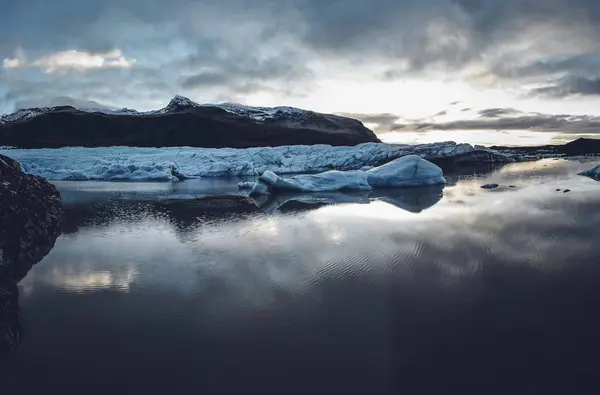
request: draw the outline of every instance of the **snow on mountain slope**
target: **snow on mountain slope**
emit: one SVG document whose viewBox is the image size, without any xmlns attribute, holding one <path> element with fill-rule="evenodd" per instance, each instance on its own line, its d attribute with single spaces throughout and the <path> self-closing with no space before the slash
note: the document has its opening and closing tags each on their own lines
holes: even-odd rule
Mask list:
<svg viewBox="0 0 600 395">
<path fill-rule="evenodd" d="M 366 143 L 355 146 L 303 145 L 238 149 L 228 148 L 194 148 L 188 147 L 152 148 L 119 147 L 97 148 L 72 147 L 53 149 L 20 149 L 0 150 L 0 153 L 20 162 L 25 172 L 41 176 L 53 180 L 151 180 L 174 181 L 187 178 L 202 177 L 237 176 L 254 176 L 263 174 L 267 170 L 280 174 L 324 172 L 330 170 L 359 170 L 364 167 L 379 166 L 406 155 L 415 154 L 427 160 L 446 158 L 479 152 L 483 152 L 468 144 L 457 144 L 453 142 L 446 142 L 413 146 L 407 145 L 392 145 L 380 143 Z M 511 157 L 489 156 L 495 160 L 511 161 Z"/>
<path fill-rule="evenodd" d="M 76 109 L 84 112 L 95 113 L 97 112 L 112 115 L 119 115 L 142 116 L 167 114 L 182 110 L 186 108 L 203 107 L 213 107 L 220 108 L 230 113 L 240 116 L 250 118 L 262 122 L 269 119 L 282 118 L 296 119 L 300 117 L 304 117 L 313 113 L 313 112 L 296 108 L 283 106 L 277 107 L 255 107 L 232 103 L 210 104 L 199 104 L 185 97 L 177 95 L 165 107 L 161 109 L 142 112 L 128 108 L 118 109 L 77 107 Z M 0 124 L 12 122 L 22 122 L 58 109 L 59 107 L 47 107 L 24 109 L 0 117 Z"/>
</svg>

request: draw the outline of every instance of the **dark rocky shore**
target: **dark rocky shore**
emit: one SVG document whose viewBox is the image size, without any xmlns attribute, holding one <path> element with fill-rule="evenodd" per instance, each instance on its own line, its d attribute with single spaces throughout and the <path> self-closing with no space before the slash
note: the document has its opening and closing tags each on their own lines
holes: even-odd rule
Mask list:
<svg viewBox="0 0 600 395">
<path fill-rule="evenodd" d="M 60 195 L 56 188 L 41 177 L 24 174 L 17 162 L 0 154 L 0 353 L 18 345 L 23 334 L 19 321 L 18 289 L 16 285 L 36 263 L 49 253 L 60 233 L 63 219 L 63 210 Z"/>
</svg>

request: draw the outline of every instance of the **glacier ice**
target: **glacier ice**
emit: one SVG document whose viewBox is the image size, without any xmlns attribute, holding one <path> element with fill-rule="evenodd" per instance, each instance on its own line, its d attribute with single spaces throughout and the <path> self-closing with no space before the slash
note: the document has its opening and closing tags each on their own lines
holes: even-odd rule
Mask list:
<svg viewBox="0 0 600 395">
<path fill-rule="evenodd" d="M 416 155 L 409 155 L 394 160 L 381 166 L 371 169 L 366 172 L 368 175 L 368 184 L 373 187 L 399 187 L 420 186 L 445 184 L 446 180 L 442 177 L 442 169 L 436 165 Z"/>
<path fill-rule="evenodd" d="M 367 170 L 374 181 L 385 168 L 374 172 L 373 167 L 380 166 L 401 157 L 413 154 L 428 160 L 452 157 L 476 151 L 474 147 L 468 144 L 459 144 L 452 142 L 415 145 L 405 145 L 378 143 L 367 143 L 354 146 L 330 146 L 326 145 L 263 147 L 241 149 L 223 148 L 219 149 L 184 147 L 154 148 L 119 147 L 84 148 L 80 147 L 69 147 L 53 149 L 0 149 L 0 153 L 19 161 L 25 172 L 42 176 L 51 180 L 148 180 L 175 181 L 185 178 L 203 177 L 258 176 L 270 171 L 280 175 L 297 173 L 316 173 L 334 170 L 342 171 Z M 511 161 L 510 157 L 506 157 L 506 162 Z"/>
<path fill-rule="evenodd" d="M 321 192 L 345 190 L 371 190 L 372 188 L 367 181 L 368 175 L 364 172 L 359 170 L 349 171 L 341 171 L 334 170 L 316 174 L 311 174 L 294 176 L 289 178 L 283 178 L 270 171 L 265 172 L 254 185 L 251 190 L 250 195 L 256 195 L 267 194 L 274 191 L 317 192 Z"/>
<path fill-rule="evenodd" d="M 270 171 L 266 171 L 254 185 L 247 183 L 240 183 L 240 187 L 245 189 L 251 187 L 250 196 L 257 196 L 271 193 L 276 191 L 281 192 L 327 192 L 349 190 L 371 190 L 375 188 L 441 185 L 446 183 L 441 168 L 434 164 L 416 155 L 407 155 L 375 168 L 365 171 L 358 170 L 350 171 L 329 171 L 317 174 L 309 174 L 283 178 Z"/>
<path fill-rule="evenodd" d="M 578 175 L 586 176 L 591 178 L 597 181 L 600 181 L 600 165 L 599 165 L 588 170 L 578 173 Z"/>
</svg>

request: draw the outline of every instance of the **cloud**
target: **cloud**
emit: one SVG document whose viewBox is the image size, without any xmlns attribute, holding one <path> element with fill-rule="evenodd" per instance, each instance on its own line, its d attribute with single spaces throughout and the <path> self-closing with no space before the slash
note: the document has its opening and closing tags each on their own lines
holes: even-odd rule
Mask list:
<svg viewBox="0 0 600 395">
<path fill-rule="evenodd" d="M 338 113 L 337 115 L 348 117 L 359 120 L 371 128 L 376 132 L 383 133 L 403 128 L 405 126 L 401 123 L 405 120 L 397 115 L 389 113 L 375 113 L 371 114 L 357 113 Z"/>
<path fill-rule="evenodd" d="M 53 53 L 44 57 L 28 62 L 25 57 L 19 58 L 6 58 L 3 62 L 3 67 L 8 69 L 15 68 L 41 68 L 46 74 L 61 73 L 65 73 L 70 71 L 81 72 L 98 69 L 109 68 L 131 68 L 136 64 L 136 59 L 126 59 L 120 50 L 114 50 L 103 53 L 93 53 L 82 51 L 70 50 Z"/>
<path fill-rule="evenodd" d="M 193 54 L 188 57 L 184 61 L 191 70 L 198 69 L 198 71 L 186 76 L 180 81 L 179 86 L 185 90 L 218 86 L 226 86 L 237 91 L 244 90 L 250 87 L 267 89 L 270 83 L 274 83 L 281 87 L 285 86 L 290 80 L 299 85 L 313 77 L 312 73 L 301 61 L 295 53 L 287 52 L 283 49 L 266 54 L 254 49 L 250 55 L 243 50 L 229 47 L 221 48 L 212 56 Z"/>
<path fill-rule="evenodd" d="M 3 62 L 3 67 L 7 69 L 23 67 L 25 67 L 26 63 L 21 60 L 16 58 L 12 59 L 4 59 Z"/>
<path fill-rule="evenodd" d="M 59 96 L 48 100 L 36 100 L 35 97 L 18 101 L 15 105 L 18 109 L 24 108 L 45 107 L 69 106 L 77 108 L 100 109 L 109 109 L 116 110 L 116 107 L 100 103 L 96 101 L 90 100 L 79 99 L 68 96 Z"/>
<path fill-rule="evenodd" d="M 486 118 L 496 118 L 504 116 L 517 114 L 520 113 L 519 111 L 514 109 L 508 108 L 493 108 L 489 109 L 481 110 L 479 113 L 480 116 Z"/>
<path fill-rule="evenodd" d="M 488 109 L 480 112 L 480 114 L 488 114 L 476 119 L 471 119 L 440 123 L 417 123 L 406 125 L 405 129 L 412 131 L 417 130 L 421 131 L 438 130 L 524 130 L 547 132 L 578 133 L 595 133 L 600 132 L 600 116 L 559 114 L 559 115 L 535 113 L 525 113 L 512 109 Z"/>
<path fill-rule="evenodd" d="M 556 98 L 561 98 L 578 95 L 583 96 L 589 96 L 600 95 L 600 77 L 584 78 L 586 77 L 566 77 L 568 78 L 563 78 L 556 81 L 551 85 L 538 88 L 532 90 L 531 94 L 535 96 L 551 97 Z"/>
<path fill-rule="evenodd" d="M 559 132 L 569 134 L 591 134 L 600 132 L 600 116 L 582 115 L 526 113 L 510 108 L 492 108 L 479 111 L 480 117 L 475 119 L 465 119 L 448 122 L 428 122 L 416 120 L 411 121 L 397 115 L 388 113 L 374 114 L 340 113 L 339 114 L 361 120 L 365 124 L 376 125 L 372 128 L 379 133 L 385 133 L 399 131 L 405 132 L 452 131 L 493 131 L 497 132 L 517 130 L 521 131 L 528 130 L 539 132 Z"/>
<path fill-rule="evenodd" d="M 121 108 L 127 106 L 142 110 L 156 109 L 165 105 L 168 100 L 178 92 L 177 88 L 167 82 L 160 71 L 143 67 L 135 67 L 130 69 L 99 69 L 92 73 L 79 73 L 64 75 L 59 78 L 51 74 L 43 74 L 33 77 L 22 75 L 13 75 L 5 79 L 6 93 L 0 95 L 0 104 L 6 103 L 7 111 L 12 111 L 22 108 L 48 106 L 61 102 L 60 98 L 67 96 L 78 102 L 93 101 L 102 103 L 101 107 L 114 107 Z M 129 103 L 135 103 L 134 107 Z"/>
<path fill-rule="evenodd" d="M 593 82 L 600 65 L 600 3 L 594 0 L 355 0 L 344 2 L 313 0 L 255 0 L 174 0 L 170 2 L 147 0 L 141 8 L 138 0 L 63 0 L 50 7 L 45 2 L 25 0 L 3 3 L 0 21 L 0 57 L 4 71 L 39 69 L 50 79 L 56 75 L 89 74 L 111 69 L 137 79 L 140 97 L 158 94 L 163 102 L 175 90 L 199 100 L 234 99 L 270 92 L 284 100 L 289 95 L 305 95 L 324 80 L 341 76 L 395 80 L 433 77 L 440 80 L 456 80 L 479 86 L 514 90 L 516 94 L 528 94 L 536 100 L 575 95 L 594 95 Z M 123 82 L 121 77 L 111 75 L 103 84 L 95 85 L 86 95 L 100 99 L 107 87 L 122 92 L 122 87 L 110 84 Z M 63 93 L 78 98 L 82 82 L 78 76 L 62 83 Z M 41 77 L 17 80 L 10 72 L 8 90 L 18 91 L 24 83 L 40 87 Z M 157 78 L 168 88 L 163 92 L 143 88 L 144 83 L 155 84 Z M 12 53 L 19 47 L 26 48 L 30 59 Z M 135 73 L 138 67 L 152 72 Z M 39 92 L 49 98 L 54 94 Z M 131 106 L 140 106 L 136 100 Z"/>
</svg>

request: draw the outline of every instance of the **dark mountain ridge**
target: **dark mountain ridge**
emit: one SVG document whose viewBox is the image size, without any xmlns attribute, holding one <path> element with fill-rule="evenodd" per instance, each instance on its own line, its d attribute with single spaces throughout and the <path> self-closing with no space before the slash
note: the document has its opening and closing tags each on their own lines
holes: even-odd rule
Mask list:
<svg viewBox="0 0 600 395">
<path fill-rule="evenodd" d="M 600 139 L 583 138 L 579 138 L 563 145 L 553 145 L 535 146 L 517 147 L 495 146 L 490 147 L 491 149 L 502 152 L 516 152 L 526 154 L 541 153 L 545 153 L 556 156 L 560 155 L 569 156 L 600 154 Z"/>
<path fill-rule="evenodd" d="M 79 109 L 67 106 L 21 110 L 0 118 L 0 146 L 10 146 L 20 148 L 55 148 L 71 146 L 91 147 L 110 146 L 162 147 L 185 146 L 213 148 L 244 148 L 262 146 L 303 145 L 326 144 L 336 146 L 350 146 L 368 142 L 380 142 L 376 135 L 359 121 L 350 118 L 287 107 L 251 107 L 233 104 L 209 105 L 200 105 L 177 95 L 165 108 L 156 111 L 140 112 L 129 110 Z"/>
</svg>

